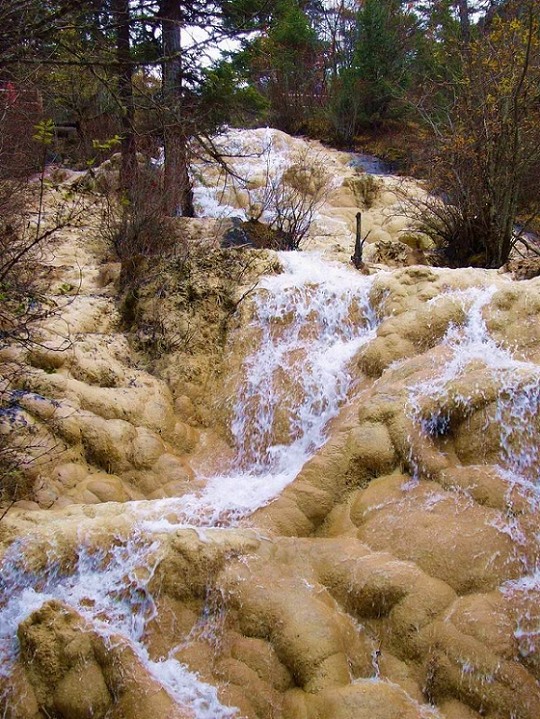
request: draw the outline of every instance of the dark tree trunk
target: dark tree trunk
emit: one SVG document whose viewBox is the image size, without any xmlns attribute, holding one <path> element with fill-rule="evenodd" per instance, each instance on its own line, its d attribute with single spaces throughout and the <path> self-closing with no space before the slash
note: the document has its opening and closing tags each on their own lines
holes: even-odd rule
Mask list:
<svg viewBox="0 0 540 719">
<path fill-rule="evenodd" d="M 470 42 L 470 13 L 469 9 L 468 0 L 458 0 L 458 6 L 460 23 L 461 35 L 462 40 L 467 47 Z"/>
<path fill-rule="evenodd" d="M 121 124 L 122 128 L 120 176 L 119 180 L 120 188 L 130 194 L 136 183 L 138 171 L 134 122 L 133 73 L 133 66 L 130 48 L 130 17 L 129 0 L 112 0 L 112 7 L 116 28 L 116 54 L 119 67 L 118 86 L 119 96 L 122 107 Z"/>
<path fill-rule="evenodd" d="M 164 105 L 164 150 L 165 154 L 164 175 L 164 213 L 170 216 L 194 216 L 193 195 L 189 173 L 189 158 L 188 137 L 185 120 L 183 116 L 183 76 L 181 46 L 182 9 L 178 0 L 164 0 L 161 6 L 163 47 L 163 87 Z"/>
</svg>

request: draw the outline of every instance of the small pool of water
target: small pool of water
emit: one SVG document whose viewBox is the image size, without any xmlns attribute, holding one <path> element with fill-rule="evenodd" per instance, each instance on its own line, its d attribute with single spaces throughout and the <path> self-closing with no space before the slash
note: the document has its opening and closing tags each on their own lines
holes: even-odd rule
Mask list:
<svg viewBox="0 0 540 719">
<path fill-rule="evenodd" d="M 351 153 L 351 159 L 348 164 L 353 167 L 361 169 L 370 174 L 377 175 L 389 175 L 395 173 L 395 166 L 373 155 L 365 153 Z"/>
</svg>

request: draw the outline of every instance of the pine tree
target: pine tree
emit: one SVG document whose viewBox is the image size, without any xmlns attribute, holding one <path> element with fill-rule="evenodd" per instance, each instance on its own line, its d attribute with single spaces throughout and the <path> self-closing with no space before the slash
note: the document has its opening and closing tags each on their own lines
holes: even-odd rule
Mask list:
<svg viewBox="0 0 540 719">
<path fill-rule="evenodd" d="M 341 140 L 350 141 L 362 126 L 375 126 L 391 118 L 398 117 L 403 111 L 404 106 L 402 101 L 405 91 L 409 84 L 414 64 L 418 54 L 419 18 L 412 8 L 412 3 L 405 3 L 401 0 L 364 0 L 356 18 L 354 50 L 349 66 L 342 68 L 332 86 L 331 101 L 332 120 Z"/>
<path fill-rule="evenodd" d="M 296 133 L 304 128 L 306 120 L 324 97 L 324 74 L 321 55 L 321 45 L 306 9 L 296 0 L 281 0 L 275 6 L 268 31 L 253 42 L 244 52 L 244 61 L 249 78 L 257 89 L 269 102 L 269 120 L 271 124 L 287 132 Z"/>
</svg>

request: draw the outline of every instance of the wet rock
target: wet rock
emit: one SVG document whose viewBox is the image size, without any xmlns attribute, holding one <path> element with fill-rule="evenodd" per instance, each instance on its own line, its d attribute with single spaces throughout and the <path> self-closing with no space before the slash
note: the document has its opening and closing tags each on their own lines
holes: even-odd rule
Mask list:
<svg viewBox="0 0 540 719">
<path fill-rule="evenodd" d="M 320 719 L 371 719 L 375 716 L 379 719 L 419 719 L 420 706 L 406 694 L 404 690 L 397 686 L 383 681 L 368 681 L 364 680 L 341 689 L 323 692 L 319 695 L 307 698 L 308 716 Z"/>
<path fill-rule="evenodd" d="M 35 691 L 25 671 L 20 662 L 18 662 L 12 672 L 9 681 L 9 685 L 4 688 L 0 700 L 0 708 L 5 715 L 6 719 L 42 719 L 44 715 L 40 711 Z"/>
<path fill-rule="evenodd" d="M 537 277 L 540 273 L 540 257 L 527 257 L 525 258 L 516 258 L 511 260 L 506 264 L 505 269 L 512 273 L 512 276 L 517 280 L 528 280 Z"/>
<path fill-rule="evenodd" d="M 431 648 L 427 661 L 428 691 L 430 696 L 436 698 L 453 695 L 479 712 L 491 712 L 504 716 L 514 716 L 520 719 L 534 719 L 540 710 L 540 692 L 534 679 L 518 662 L 502 660 L 500 656 L 492 652 L 476 639 L 466 634 L 461 633 L 449 622 L 436 622 L 427 631 Z"/>
<path fill-rule="evenodd" d="M 356 394 L 327 428 L 329 439 L 279 497 L 241 522 L 252 529 L 173 529 L 186 519 L 173 503 L 163 503 L 149 519 L 156 555 L 134 573 L 155 599 L 156 615 L 146 623 L 143 640 L 153 660 L 173 656 L 218 688 L 220 700 L 236 705 L 247 719 L 350 719 L 354 718 L 535 719 L 540 715 L 539 694 L 537 496 L 523 474 L 537 476 L 535 391 L 540 350 L 538 279 L 516 285 L 500 273 L 477 270 L 447 271 L 418 266 L 377 273 L 370 295 L 378 333 L 350 363 Z M 201 486 L 190 466 L 223 472 L 233 454 L 227 432 L 245 360 L 260 340 L 250 300 L 236 304 L 265 268 L 280 269 L 267 253 L 218 249 L 225 224 L 181 218 L 173 223 L 183 238 L 170 261 L 142 262 L 138 302 L 123 316 L 138 353 L 127 343 L 112 298 L 117 268 L 98 269 L 86 236 L 61 245 L 55 284 L 64 272 L 70 284 L 76 260 L 85 259 L 83 293 L 49 329 L 55 332 L 71 331 L 75 345 L 59 357 L 48 344 L 29 355 L 28 391 L 24 406 L 33 428 L 47 427 L 42 447 L 62 446 L 58 460 L 31 468 L 39 499 L 53 510 L 45 513 L 32 501 L 22 502 L 0 522 L 2 549 L 18 537 L 35 537 L 25 550 L 28 569 L 38 577 L 48 570 L 51 552 L 63 572 L 74 572 L 82 536 L 91 551 L 105 553 L 139 531 L 147 505 L 129 505 L 131 499 L 174 497 L 196 492 Z M 87 719 L 145 719 L 186 716 L 149 673 L 130 645 L 117 636 L 108 641 L 67 606 L 52 602 L 34 614 L 20 626 L 21 657 L 10 682 L 13 701 L 0 709 L 10 719 Z M 380 193 L 363 216 L 363 229 L 393 263 L 409 263 L 421 243 L 395 214 L 398 197 L 391 178 L 383 178 Z M 313 246 L 329 246 L 336 257 L 350 258 L 357 203 L 350 186 L 333 189 L 320 213 Z M 302 348 L 284 355 L 275 385 L 281 394 L 272 442 L 287 442 L 295 431 L 295 406 L 305 393 L 290 380 L 290 363 L 307 364 L 309 357 Z M 529 387 L 530 414 L 516 414 L 529 444 L 531 466 L 517 478 L 497 466 L 520 448 L 523 435 L 503 433 L 511 410 L 500 405 Z M 291 313 L 273 318 L 271 329 L 278 338 L 291 326 Z M 464 335 L 473 303 L 485 299 L 469 338 Z M 248 191 L 229 191 L 226 201 L 248 207 Z M 365 310 L 356 306 L 348 317 L 354 327 L 365 321 Z M 282 149 L 301 142 L 277 132 L 274 138 Z M 231 348 L 224 354 L 225 327 L 237 329 Z M 246 443 L 247 453 L 261 450 L 254 434 Z M 301 332 L 305 339 L 321 331 L 317 323 Z M 251 182 L 264 183 L 264 172 L 256 172 Z M 498 347 L 487 341 L 483 323 Z M 256 228 L 261 243 L 267 230 Z"/>
<path fill-rule="evenodd" d="M 465 467 L 451 467 L 440 474 L 440 482 L 443 487 L 464 493 L 479 504 L 497 509 L 512 515 L 526 513 L 530 513 L 531 508 L 534 504 L 534 489 L 517 484 L 504 474 L 498 466 L 469 465 Z"/>
<path fill-rule="evenodd" d="M 149 719 L 156 716 L 165 716 L 171 719 L 187 719 L 193 716 L 190 712 L 179 707 L 149 673 L 127 642 L 119 637 L 103 638 L 73 610 L 58 602 L 52 600 L 35 612 L 19 626 L 18 635 L 21 646 L 21 659 L 25 672 L 32 687 L 40 710 L 47 715 L 57 715 L 65 719 L 88 719 L 88 717 L 120 719 L 127 716 L 137 719 Z"/>
<path fill-rule="evenodd" d="M 125 489 L 121 480 L 117 477 L 103 473 L 92 475 L 85 481 L 78 486 L 78 491 L 83 492 L 86 490 L 96 496 L 102 502 L 124 502 L 130 500 L 130 495 Z"/>
<path fill-rule="evenodd" d="M 46 712 L 57 712 L 63 717 L 81 719 L 90 716 L 103 717 L 112 706 L 113 700 L 95 656 L 90 629 L 73 611 L 57 602 L 50 602 L 20 625 L 18 633 L 21 649 L 23 665 L 33 687 L 39 707 Z M 83 626 L 87 633 L 80 633 Z"/>
<path fill-rule="evenodd" d="M 366 259 L 370 262 L 376 264 L 382 264 L 394 267 L 401 267 L 410 263 L 412 253 L 410 247 L 404 243 L 397 240 L 392 240 L 391 236 L 380 229 L 379 231 L 373 233 L 370 239 L 373 243 L 369 245 L 369 251 L 366 251 Z"/>
<path fill-rule="evenodd" d="M 279 660 L 271 644 L 260 639 L 249 637 L 237 636 L 234 640 L 230 650 L 232 657 L 240 660 L 254 671 L 261 680 L 269 684 L 281 693 L 290 688 L 293 682 L 290 674 L 284 666 Z"/>
<path fill-rule="evenodd" d="M 320 598 L 312 596 L 306 584 L 293 578 L 287 581 L 280 572 L 266 563 L 266 576 L 273 576 L 272 588 L 261 586 L 259 582 L 248 583 L 237 580 L 243 575 L 231 574 L 227 584 L 229 601 L 238 609 L 240 626 L 243 633 L 260 638 L 268 637 L 280 661 L 289 671 L 297 684 L 309 692 L 317 692 L 327 686 L 343 686 L 349 682 L 349 667 L 354 667 L 355 674 L 369 672 L 371 667 L 369 645 L 364 636 L 358 635 L 354 626 L 346 616 L 335 613 L 324 599 L 324 592 Z M 254 565 L 250 571 L 253 578 Z"/>
<path fill-rule="evenodd" d="M 284 250 L 292 249 L 290 238 L 283 232 L 272 230 L 266 225 L 255 220 L 249 220 L 245 222 L 234 221 L 234 226 L 225 233 L 221 241 L 222 248 L 243 247 L 249 247 L 261 249 Z"/>
<path fill-rule="evenodd" d="M 397 458 L 388 430 L 383 424 L 364 423 L 349 433 L 347 450 L 350 455 L 348 474 L 350 486 L 356 484 L 360 485 L 375 476 L 390 472 L 395 466 Z"/>
<path fill-rule="evenodd" d="M 504 596 L 498 591 L 487 594 L 478 594 L 462 597 L 452 604 L 445 617 L 461 632 L 474 637 L 486 647 L 507 660 L 513 661 L 519 654 L 518 649 L 518 641 L 515 635 L 515 624 Z"/>
<path fill-rule="evenodd" d="M 391 477 L 379 483 L 375 497 L 368 488 L 358 536 L 373 549 L 389 551 L 401 559 L 413 561 L 431 576 L 444 580 L 459 592 L 484 591 L 497 587 L 504 581 L 520 575 L 525 558 L 516 553 L 514 542 L 504 530 L 504 517 L 495 511 L 473 505 L 457 496 L 444 492 L 438 484 L 426 482 L 396 484 L 396 478 Z M 469 552 L 472 545 L 475 553 Z M 403 482 L 397 477 L 397 483 Z"/>
</svg>

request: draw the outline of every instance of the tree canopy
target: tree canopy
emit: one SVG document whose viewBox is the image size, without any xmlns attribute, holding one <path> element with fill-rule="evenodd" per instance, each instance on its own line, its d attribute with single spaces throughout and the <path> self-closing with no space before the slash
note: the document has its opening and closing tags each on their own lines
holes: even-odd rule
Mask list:
<svg viewBox="0 0 540 719">
<path fill-rule="evenodd" d="M 270 124 L 292 133 L 306 133 L 337 144 L 355 145 L 359 137 L 380 138 L 389 132 L 411 142 L 407 157 L 430 181 L 434 191 L 460 212 L 453 215 L 451 232 L 437 224 L 449 263 L 462 264 L 472 260 L 498 267 L 509 255 L 515 218 L 536 215 L 536 199 L 528 188 L 540 162 L 537 124 L 540 8 L 534 0 L 270 0 L 133 0 L 47 0 L 5 0 L 0 9 L 0 98 L 4 138 L 18 126 L 30 145 L 33 125 L 40 119 L 51 118 L 55 131 L 50 156 L 80 166 L 103 160 L 112 151 L 122 150 L 120 185 L 129 198 L 138 184 L 138 152 L 149 158 L 164 147 L 161 210 L 169 215 L 194 213 L 189 168 L 191 154 L 201 145 L 212 154 L 212 135 L 227 123 L 242 125 Z M 5 168 L 19 167 L 21 136 L 5 154 Z"/>
</svg>

